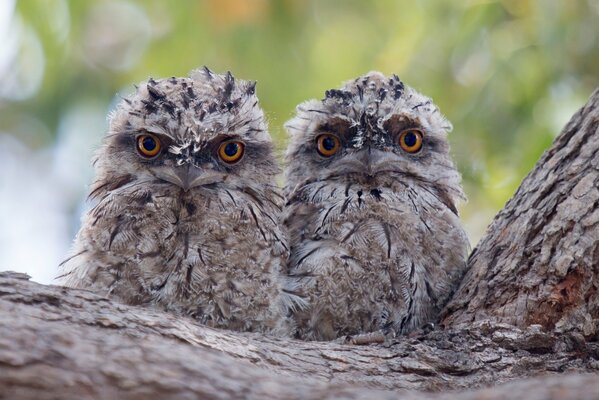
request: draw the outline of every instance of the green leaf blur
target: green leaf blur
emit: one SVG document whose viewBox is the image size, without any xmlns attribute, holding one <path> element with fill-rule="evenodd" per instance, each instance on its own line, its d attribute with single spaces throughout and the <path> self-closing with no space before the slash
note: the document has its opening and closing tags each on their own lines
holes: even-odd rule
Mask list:
<svg viewBox="0 0 599 400">
<path fill-rule="evenodd" d="M 286 141 L 283 123 L 292 116 L 295 105 L 309 98 L 321 98 L 325 90 L 372 69 L 399 75 L 407 84 L 432 97 L 455 126 L 449 140 L 470 200 L 461 210 L 474 244 L 496 211 L 500 209 L 569 118 L 599 84 L 599 1 L 580 1 L 449 1 L 271 0 L 86 1 L 24 0 L 16 2 L 15 15 L 21 27 L 21 46 L 13 68 L 31 68 L 35 73 L 35 62 L 43 62 L 40 85 L 23 98 L 10 93 L 0 99 L 0 131 L 13 135 L 33 149 L 51 148 L 65 112 L 81 102 L 97 104 L 106 114 L 115 103 L 115 94 L 148 77 L 182 76 L 203 64 L 218 72 L 230 70 L 239 78 L 258 80 L 257 90 L 279 150 L 284 149 Z M 36 124 L 23 124 L 32 119 Z"/>
</svg>

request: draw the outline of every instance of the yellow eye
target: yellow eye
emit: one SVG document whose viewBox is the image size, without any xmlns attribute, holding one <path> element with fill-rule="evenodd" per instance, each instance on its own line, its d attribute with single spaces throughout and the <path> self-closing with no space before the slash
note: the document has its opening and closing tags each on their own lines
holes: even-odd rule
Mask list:
<svg viewBox="0 0 599 400">
<path fill-rule="evenodd" d="M 416 153 L 421 149 L 422 145 L 423 135 L 421 131 L 416 129 L 408 129 L 400 133 L 399 140 L 399 144 L 401 148 L 405 151 L 409 153 Z"/>
<path fill-rule="evenodd" d="M 223 142 L 219 147 L 218 152 L 219 157 L 225 162 L 231 164 L 237 162 L 243 156 L 244 152 L 244 144 L 241 142 L 232 140 Z"/>
<path fill-rule="evenodd" d="M 147 158 L 152 158 L 158 155 L 161 149 L 161 144 L 159 139 L 157 136 L 150 134 L 144 134 L 137 137 L 137 149 L 140 155 Z"/>
<path fill-rule="evenodd" d="M 330 157 L 337 153 L 340 148 L 340 142 L 338 138 L 334 135 L 330 134 L 323 134 L 317 137 L 317 149 L 319 154 L 325 157 Z"/>
</svg>

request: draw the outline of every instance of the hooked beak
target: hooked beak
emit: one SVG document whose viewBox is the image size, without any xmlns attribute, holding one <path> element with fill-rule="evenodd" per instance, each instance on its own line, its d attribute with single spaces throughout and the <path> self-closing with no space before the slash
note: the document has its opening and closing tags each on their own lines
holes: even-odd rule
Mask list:
<svg viewBox="0 0 599 400">
<path fill-rule="evenodd" d="M 363 148 L 354 154 L 339 161 L 335 168 L 341 169 L 355 176 L 359 176 L 365 179 L 370 180 L 375 178 L 381 173 L 388 171 L 390 163 L 394 162 L 390 153 L 373 147 L 368 145 L 363 147 Z"/>
<path fill-rule="evenodd" d="M 176 185 L 183 189 L 186 192 L 195 187 L 223 181 L 223 174 L 215 171 L 202 169 L 189 164 L 184 165 L 159 171 L 156 176 L 165 181 Z"/>
<path fill-rule="evenodd" d="M 175 171 L 176 176 L 179 178 L 179 186 L 185 191 L 187 191 L 196 185 L 199 181 L 202 175 L 202 171 L 198 168 L 193 166 L 190 164 L 185 164 L 187 165 L 177 168 Z"/>
</svg>

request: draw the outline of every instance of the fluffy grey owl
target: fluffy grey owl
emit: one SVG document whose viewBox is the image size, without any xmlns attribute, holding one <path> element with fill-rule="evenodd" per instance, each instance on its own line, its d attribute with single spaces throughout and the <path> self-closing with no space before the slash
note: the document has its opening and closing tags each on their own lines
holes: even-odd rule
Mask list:
<svg viewBox="0 0 599 400">
<path fill-rule="evenodd" d="M 434 320 L 465 272 L 469 243 L 458 217 L 456 202 L 464 198 L 459 175 L 450 158 L 447 134 L 451 126 L 431 100 L 403 84 L 397 76 L 387 77 L 376 71 L 344 84 L 340 89 L 327 91 L 322 101 L 310 100 L 297 107 L 297 116 L 286 124 L 292 139 L 287 152 L 285 225 L 289 232 L 291 256 L 288 272 L 299 287 L 299 294 L 309 299 L 309 307 L 295 313 L 299 337 L 311 340 L 329 340 L 337 337 L 383 330 L 388 333 L 405 333 Z"/>
<path fill-rule="evenodd" d="M 272 152 L 273 147 L 263 113 L 258 104 L 254 82 L 235 80 L 231 74 L 218 75 L 205 68 L 191 73 L 190 78 L 174 78 L 144 82 L 133 95 L 123 100 L 111 118 L 109 131 L 95 161 L 96 177 L 89 196 L 98 202 L 84 218 L 70 257 L 63 265 L 62 283 L 66 286 L 95 289 L 129 304 L 149 304 L 177 313 L 191 316 L 210 326 L 247 331 L 262 331 L 284 335 L 290 327 L 284 318 L 294 299 L 282 291 L 282 267 L 288 255 L 287 243 L 277 223 L 282 205 L 282 196 L 274 181 L 279 169 Z"/>
</svg>

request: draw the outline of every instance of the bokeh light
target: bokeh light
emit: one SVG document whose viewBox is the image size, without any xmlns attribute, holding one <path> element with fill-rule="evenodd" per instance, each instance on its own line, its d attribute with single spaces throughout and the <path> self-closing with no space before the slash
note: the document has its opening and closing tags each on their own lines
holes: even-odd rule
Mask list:
<svg viewBox="0 0 599 400">
<path fill-rule="evenodd" d="M 582 106 L 599 82 L 599 1 L 488 0 L 403 2 L 392 0 L 180 0 L 176 2 L 153 0 L 109 0 L 92 2 L 59 0 L 5 0 L 0 3 L 0 183 L 0 268 L 28 272 L 36 281 L 50 283 L 78 228 L 80 213 L 88 206 L 84 197 L 93 176 L 90 159 L 106 129 L 106 116 L 131 85 L 151 77 L 181 76 L 204 64 L 219 72 L 230 70 L 240 78 L 258 80 L 258 95 L 270 121 L 271 132 L 281 153 L 287 145 L 283 125 L 298 103 L 309 98 L 321 98 L 325 90 L 372 69 L 399 75 L 406 83 L 432 97 L 455 126 L 450 136 L 453 155 L 462 174 L 469 200 L 460 210 L 474 246 L 495 214 L 500 209 L 576 109 Z"/>
</svg>

